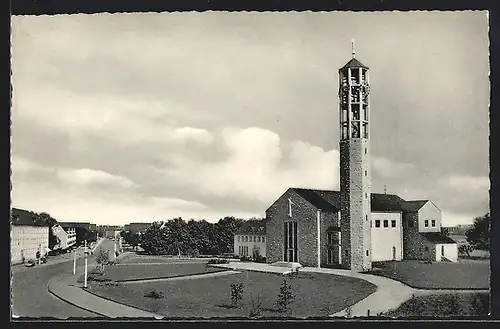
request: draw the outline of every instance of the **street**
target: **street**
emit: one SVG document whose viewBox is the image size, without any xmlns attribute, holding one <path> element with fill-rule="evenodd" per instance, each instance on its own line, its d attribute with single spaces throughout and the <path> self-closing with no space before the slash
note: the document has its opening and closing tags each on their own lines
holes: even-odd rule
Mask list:
<svg viewBox="0 0 500 329">
<path fill-rule="evenodd" d="M 29 268 L 22 265 L 12 267 L 12 279 L 11 283 L 12 295 L 12 314 L 21 317 L 55 317 L 59 318 L 76 317 L 96 317 L 95 314 L 82 310 L 59 299 L 48 292 L 47 286 L 52 277 L 65 272 L 71 275 L 73 268 L 73 259 L 69 258 L 65 261 L 55 261 L 54 264 L 46 264 Z M 104 240 L 98 248 L 110 250 L 110 259 L 112 259 L 113 248 L 113 241 L 108 240 Z M 88 261 L 89 266 L 95 263 L 95 256 L 89 256 Z M 77 259 L 77 266 L 84 266 L 84 258 Z"/>
</svg>

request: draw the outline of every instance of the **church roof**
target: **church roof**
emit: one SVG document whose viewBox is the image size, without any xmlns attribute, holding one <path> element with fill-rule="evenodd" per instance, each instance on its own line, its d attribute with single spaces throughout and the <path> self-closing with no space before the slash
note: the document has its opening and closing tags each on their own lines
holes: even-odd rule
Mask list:
<svg viewBox="0 0 500 329">
<path fill-rule="evenodd" d="M 292 188 L 292 190 L 314 206 L 315 207 L 323 211 L 330 212 L 336 212 L 340 210 L 340 191 L 323 190 L 296 188 Z M 408 202 L 396 195 L 392 194 L 387 194 L 371 193 L 371 211 L 380 212 L 406 212 L 408 207 Z"/>
<path fill-rule="evenodd" d="M 425 237 L 425 239 L 432 243 L 437 243 L 435 244 L 444 243 L 456 243 L 456 241 L 451 238 L 440 232 L 425 232 L 420 234 Z"/>
<path fill-rule="evenodd" d="M 360 62 L 360 61 L 355 58 L 352 58 L 349 62 L 344 65 L 341 70 L 348 68 L 364 68 L 368 69 L 368 67 Z"/>
</svg>

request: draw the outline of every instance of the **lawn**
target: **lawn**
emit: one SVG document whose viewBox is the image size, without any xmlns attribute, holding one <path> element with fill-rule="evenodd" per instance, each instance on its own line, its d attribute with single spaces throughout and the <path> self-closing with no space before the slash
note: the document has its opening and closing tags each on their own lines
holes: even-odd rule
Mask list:
<svg viewBox="0 0 500 329">
<path fill-rule="evenodd" d="M 252 302 L 259 298 L 261 302 L 262 316 L 284 316 L 277 309 L 276 301 L 280 286 L 285 278 L 280 275 L 256 272 L 247 272 L 223 276 L 183 281 L 162 281 L 121 284 L 117 283 L 97 283 L 92 286 L 92 292 L 101 296 L 125 304 L 170 317 L 247 317 L 252 309 Z M 375 292 L 376 288 L 373 284 L 354 278 L 316 273 L 301 273 L 293 277 L 287 277 L 287 281 L 291 286 L 295 298 L 291 306 L 290 316 L 299 317 L 317 316 L 326 317 L 354 304 Z M 240 282 L 244 285 L 243 299 L 241 308 L 230 308 L 231 295 L 230 284 Z M 153 290 L 164 297 L 156 299 L 144 296 Z"/>
<path fill-rule="evenodd" d="M 205 263 L 176 263 L 154 264 L 118 264 L 106 267 L 103 275 L 98 275 L 101 280 L 118 282 L 125 281 L 158 278 L 167 278 L 181 276 L 218 272 L 226 270 L 221 268 L 207 267 Z M 96 271 L 92 271 L 89 276 L 92 279 L 95 275 Z M 79 281 L 83 281 L 83 277 L 80 277 Z"/>
<path fill-rule="evenodd" d="M 401 305 L 400 307 L 384 314 L 385 316 L 394 317 L 414 317 L 417 315 L 420 317 L 459 317 L 482 316 L 487 316 L 489 312 L 489 293 L 472 293 L 457 293 L 435 294 L 415 296 Z"/>
<path fill-rule="evenodd" d="M 125 264 L 132 263 L 136 264 L 137 263 L 204 263 L 204 264 L 208 262 L 208 259 L 181 259 L 169 257 L 159 256 L 153 256 L 145 255 L 147 256 L 139 255 L 130 255 L 121 260 L 120 259 L 120 263 Z"/>
<path fill-rule="evenodd" d="M 414 288 L 429 289 L 489 289 L 490 261 L 478 260 L 461 260 L 457 263 L 441 262 L 429 264 L 421 261 L 409 261 L 373 263 L 373 268 L 369 273 L 388 277 L 402 282 Z"/>
</svg>

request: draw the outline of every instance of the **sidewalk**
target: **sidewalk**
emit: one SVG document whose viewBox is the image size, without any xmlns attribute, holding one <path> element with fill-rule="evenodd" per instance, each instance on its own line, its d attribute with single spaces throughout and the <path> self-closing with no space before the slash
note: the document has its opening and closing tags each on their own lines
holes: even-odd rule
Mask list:
<svg viewBox="0 0 500 329">
<path fill-rule="evenodd" d="M 70 304 L 105 317 L 116 318 L 120 317 L 145 318 L 153 318 L 160 319 L 164 316 L 141 310 L 111 301 L 97 296 L 85 291 L 82 287 L 82 283 L 77 282 L 78 278 L 84 273 L 84 268 L 80 266 L 74 276 L 69 272 L 61 274 L 55 277 L 49 282 L 48 287 L 49 292 Z M 96 266 L 88 264 L 88 272 Z"/>
</svg>

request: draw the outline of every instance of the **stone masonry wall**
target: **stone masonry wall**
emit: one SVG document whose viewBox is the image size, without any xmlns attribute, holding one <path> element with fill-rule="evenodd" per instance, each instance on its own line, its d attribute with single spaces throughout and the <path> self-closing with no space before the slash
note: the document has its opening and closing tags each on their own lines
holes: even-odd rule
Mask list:
<svg viewBox="0 0 500 329">
<path fill-rule="evenodd" d="M 371 193 L 369 171 L 369 145 L 367 140 L 363 139 L 352 139 L 352 140 L 340 142 L 340 178 L 341 200 L 341 221 L 342 243 L 342 257 L 343 267 L 359 271 L 367 270 L 371 268 L 371 258 L 370 251 L 371 247 L 370 210 L 370 200 Z"/>
<path fill-rule="evenodd" d="M 434 246 L 423 237 L 419 232 L 418 223 L 419 219 L 418 212 L 412 213 L 403 213 L 403 259 L 430 260 L 435 261 L 436 254 L 433 251 Z M 409 222 L 413 222 L 413 227 L 409 227 Z"/>
<path fill-rule="evenodd" d="M 291 220 L 297 221 L 298 249 L 298 261 L 304 266 L 317 266 L 317 246 L 316 209 L 301 197 L 291 190 L 289 190 L 279 198 L 266 212 L 266 262 L 271 263 L 284 260 L 284 222 Z M 292 207 L 292 218 L 289 217 L 288 204 L 288 198 L 291 198 L 294 204 Z"/>
</svg>

